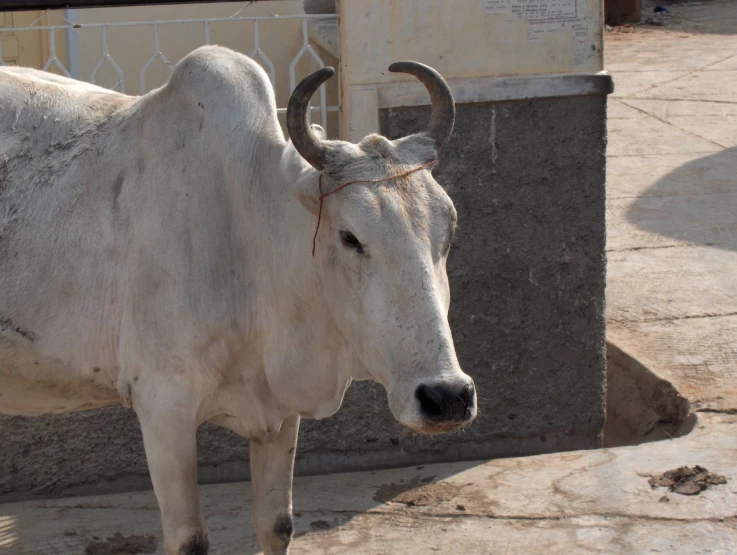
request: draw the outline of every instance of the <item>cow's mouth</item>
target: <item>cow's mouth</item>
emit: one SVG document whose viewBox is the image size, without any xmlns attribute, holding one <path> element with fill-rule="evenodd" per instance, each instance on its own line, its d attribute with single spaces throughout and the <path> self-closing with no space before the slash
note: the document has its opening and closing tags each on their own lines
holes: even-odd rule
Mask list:
<svg viewBox="0 0 737 555">
<path fill-rule="evenodd" d="M 475 418 L 475 413 L 472 418 L 461 422 L 440 422 L 429 420 L 424 420 L 416 424 L 408 426 L 410 429 L 419 434 L 432 436 L 457 431 L 462 431 L 469 427 Z"/>
</svg>

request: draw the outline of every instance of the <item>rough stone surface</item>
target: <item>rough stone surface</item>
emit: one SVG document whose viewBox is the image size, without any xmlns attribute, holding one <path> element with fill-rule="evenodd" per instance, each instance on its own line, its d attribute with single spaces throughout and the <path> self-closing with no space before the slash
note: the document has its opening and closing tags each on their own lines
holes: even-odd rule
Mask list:
<svg viewBox="0 0 737 555">
<path fill-rule="evenodd" d="M 459 227 L 451 252 L 448 269 L 451 288 L 451 324 L 461 365 L 477 381 L 482 417 L 467 433 L 489 442 L 510 442 L 514 438 L 538 436 L 543 440 L 549 432 L 562 431 L 577 437 L 578 447 L 597 447 L 604 420 L 605 363 L 604 355 L 605 221 L 604 155 L 606 97 L 600 96 L 458 105 L 455 132 L 442 154 L 435 178 L 448 189 L 459 213 Z M 423 128 L 428 116 L 428 107 L 385 110 L 382 114 L 382 133 L 395 138 Z"/>
<path fill-rule="evenodd" d="M 604 194 L 605 98 L 592 96 L 516 102 L 459 105 L 455 134 L 442 155 L 436 178 L 447 186 L 459 212 L 460 228 L 448 262 L 452 296 L 450 320 L 461 364 L 476 381 L 480 402 L 480 417 L 467 431 L 433 438 L 421 437 L 399 426 L 390 415 L 384 390 L 378 385 L 363 383 L 351 387 L 339 414 L 323 422 L 303 421 L 297 454 L 296 473 L 303 474 L 372 469 L 407 464 L 535 454 L 600 446 L 604 419 L 605 360 L 604 355 Z M 51 494 L 116 491 L 149 486 L 140 430 L 132 411 L 116 407 L 78 414 L 34 418 L 0 417 L 0 495 L 6 499 Z M 200 482 L 204 483 L 248 479 L 248 441 L 207 423 L 199 431 Z M 428 110 L 424 106 L 382 113 L 383 131 L 388 136 L 406 135 L 424 127 Z"/>
</svg>

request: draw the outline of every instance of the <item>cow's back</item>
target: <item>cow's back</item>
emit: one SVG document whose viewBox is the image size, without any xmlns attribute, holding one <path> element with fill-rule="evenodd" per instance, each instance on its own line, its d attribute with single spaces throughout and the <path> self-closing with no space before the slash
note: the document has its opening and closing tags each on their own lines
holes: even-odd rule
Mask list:
<svg viewBox="0 0 737 555">
<path fill-rule="evenodd" d="M 254 183 L 266 180 L 264 170 L 285 143 L 276 118 L 273 92 L 263 71 L 239 54 L 211 47 L 194 52 L 177 65 L 169 84 L 142 97 L 129 97 L 72 80 L 25 69 L 0 71 L 0 291 L 0 378 L 5 396 L 0 398 L 0 413 L 64 412 L 124 400 L 136 375 L 162 365 L 155 355 L 185 359 L 192 354 L 175 352 L 196 338 L 209 345 L 222 327 L 226 334 L 244 335 L 245 304 L 253 300 L 247 266 L 250 256 L 237 226 L 249 219 L 234 212 L 233 192 L 225 184 L 230 176 L 238 177 L 238 188 L 250 185 L 241 175 L 252 175 Z M 30 409 L 29 388 L 35 387 L 39 406 Z M 14 405 L 7 399 L 26 397 Z"/>
</svg>

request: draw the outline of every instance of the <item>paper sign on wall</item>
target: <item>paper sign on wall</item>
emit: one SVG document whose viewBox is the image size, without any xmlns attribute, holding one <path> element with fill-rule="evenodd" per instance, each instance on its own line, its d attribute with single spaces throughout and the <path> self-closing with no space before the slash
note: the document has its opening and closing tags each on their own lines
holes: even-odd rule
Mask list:
<svg viewBox="0 0 737 555">
<path fill-rule="evenodd" d="M 556 22 L 578 19 L 577 6 L 577 0 L 483 0 L 485 14 L 495 16 L 509 16 L 510 20 L 523 19 L 531 23 Z"/>
</svg>

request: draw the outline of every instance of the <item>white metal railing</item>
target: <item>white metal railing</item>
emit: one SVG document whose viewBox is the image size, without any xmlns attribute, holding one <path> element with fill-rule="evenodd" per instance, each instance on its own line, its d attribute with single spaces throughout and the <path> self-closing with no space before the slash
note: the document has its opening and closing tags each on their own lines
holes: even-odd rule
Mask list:
<svg viewBox="0 0 737 555">
<path fill-rule="evenodd" d="M 210 26 L 216 23 L 240 23 L 253 25 L 254 42 L 250 57 L 261 63 L 267 73 L 276 92 L 277 81 L 276 79 L 277 69 L 262 48 L 261 39 L 261 26 L 275 21 L 294 20 L 301 20 L 302 46 L 289 63 L 289 84 L 291 93 L 297 82 L 297 65 L 304 56 L 310 56 L 320 69 L 326 65 L 309 42 L 308 19 L 325 18 L 335 18 L 335 14 L 305 14 L 280 16 L 268 10 L 270 15 L 262 16 L 241 16 L 243 8 L 230 17 L 99 23 L 77 23 L 68 20 L 56 11 L 45 12 L 44 15 L 51 14 L 60 18 L 64 22 L 57 25 L 38 25 L 43 15 L 26 27 L 0 28 L 0 64 L 6 65 L 2 55 L 2 38 L 4 34 L 14 33 L 47 31 L 49 35 L 49 56 L 42 69 L 46 71 L 54 67 L 62 74 L 68 77 L 73 77 L 57 55 L 56 33 L 60 31 L 75 33 L 85 29 L 102 29 L 101 55 L 94 66 L 89 77 L 89 82 L 97 85 L 96 78 L 100 70 L 106 62 L 117 75 L 117 81 L 109 88 L 125 93 L 126 89 L 126 76 L 124 71 L 109 51 L 108 29 L 135 26 L 150 27 L 153 35 L 154 51 L 140 69 L 139 75 L 141 95 L 148 91 L 146 76 L 153 63 L 159 59 L 170 73 L 174 66 L 165 55 L 162 50 L 159 32 L 160 27 L 177 24 L 202 25 L 202 44 L 206 45 L 210 44 Z M 338 106 L 327 105 L 325 84 L 320 89 L 319 106 L 311 106 L 308 115 L 311 119 L 312 111 L 319 111 L 322 128 L 327 128 L 327 112 L 338 112 Z M 278 108 L 278 114 L 286 113 L 286 108 Z"/>
</svg>

